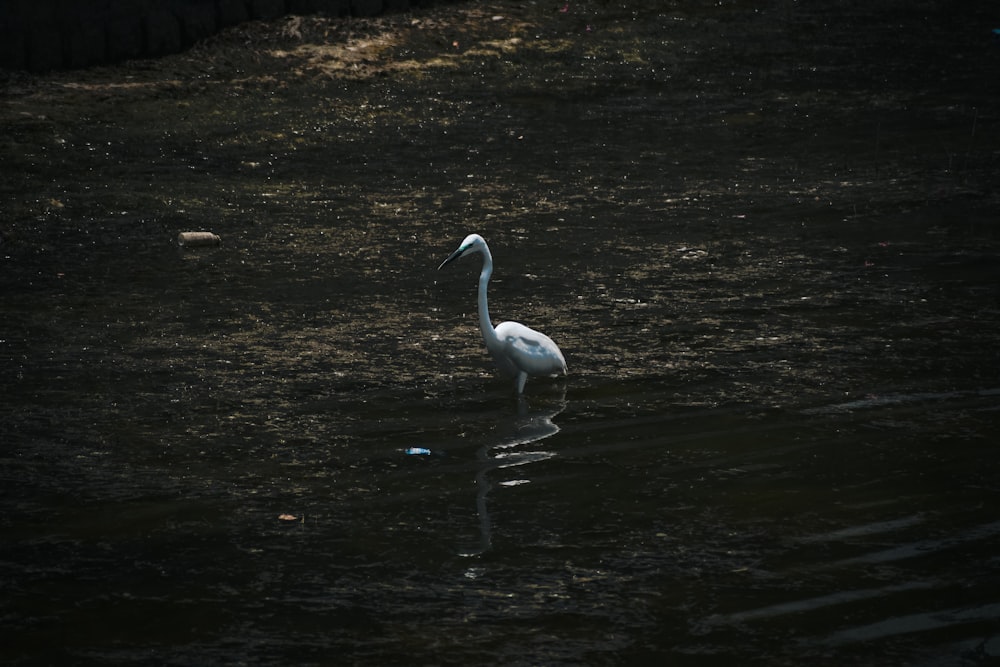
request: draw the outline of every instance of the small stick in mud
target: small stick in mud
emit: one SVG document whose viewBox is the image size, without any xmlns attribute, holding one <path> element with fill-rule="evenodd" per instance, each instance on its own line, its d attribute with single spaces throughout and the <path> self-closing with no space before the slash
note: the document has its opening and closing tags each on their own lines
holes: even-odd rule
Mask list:
<svg viewBox="0 0 1000 667">
<path fill-rule="evenodd" d="M 215 246 L 221 244 L 221 238 L 217 235 L 211 232 L 203 231 L 197 232 L 183 232 L 178 235 L 177 240 L 178 245 L 182 247 L 192 247 Z"/>
</svg>

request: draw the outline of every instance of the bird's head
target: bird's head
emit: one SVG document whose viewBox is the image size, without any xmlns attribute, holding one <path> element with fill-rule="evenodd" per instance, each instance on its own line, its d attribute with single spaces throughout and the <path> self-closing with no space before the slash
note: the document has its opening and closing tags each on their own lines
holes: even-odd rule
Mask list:
<svg viewBox="0 0 1000 667">
<path fill-rule="evenodd" d="M 439 270 L 448 264 L 462 257 L 476 253 L 488 252 L 486 241 L 479 234 L 469 234 L 462 242 L 458 248 L 441 263 L 438 268 Z"/>
</svg>

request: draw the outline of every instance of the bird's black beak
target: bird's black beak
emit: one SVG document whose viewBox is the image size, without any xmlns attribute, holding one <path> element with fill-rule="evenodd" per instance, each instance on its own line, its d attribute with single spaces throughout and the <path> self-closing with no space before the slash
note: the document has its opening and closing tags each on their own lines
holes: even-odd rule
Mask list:
<svg viewBox="0 0 1000 667">
<path fill-rule="evenodd" d="M 448 264 L 462 256 L 467 248 L 460 248 L 455 251 L 439 265 L 438 270 L 439 270 Z"/>
</svg>

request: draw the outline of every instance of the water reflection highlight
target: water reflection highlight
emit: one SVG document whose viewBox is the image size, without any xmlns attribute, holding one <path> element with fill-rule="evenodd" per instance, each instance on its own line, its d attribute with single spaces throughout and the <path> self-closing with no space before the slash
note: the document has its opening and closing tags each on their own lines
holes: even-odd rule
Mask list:
<svg viewBox="0 0 1000 667">
<path fill-rule="evenodd" d="M 507 423 L 500 426 L 495 442 L 482 444 L 477 451 L 476 457 L 479 464 L 475 477 L 477 491 L 476 496 L 476 509 L 479 525 L 479 544 L 474 548 L 458 551 L 460 556 L 469 557 L 480 556 L 492 547 L 493 526 L 488 507 L 487 499 L 494 483 L 489 479 L 492 471 L 522 466 L 554 457 L 556 452 L 524 448 L 528 445 L 539 442 L 556 434 L 560 429 L 552 420 L 566 408 L 565 387 L 561 387 L 561 395 L 555 407 L 545 407 L 531 408 L 528 398 L 519 395 L 517 403 L 517 416 Z M 512 487 L 530 483 L 528 478 L 515 478 L 496 482 L 501 487 Z"/>
</svg>

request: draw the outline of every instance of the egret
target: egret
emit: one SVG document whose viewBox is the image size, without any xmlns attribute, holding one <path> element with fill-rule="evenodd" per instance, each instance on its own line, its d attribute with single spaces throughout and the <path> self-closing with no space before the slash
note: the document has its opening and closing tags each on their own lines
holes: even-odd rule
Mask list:
<svg viewBox="0 0 1000 667">
<path fill-rule="evenodd" d="M 464 239 L 461 244 L 438 268 L 438 270 L 461 257 L 480 253 L 484 259 L 478 285 L 478 311 L 480 327 L 487 348 L 500 372 L 515 379 L 517 393 L 522 394 L 528 376 L 543 376 L 566 375 L 567 371 L 565 359 L 557 345 L 547 336 L 520 323 L 508 321 L 493 327 L 487 305 L 487 286 L 493 271 L 493 259 L 486 241 L 479 234 L 471 234 Z"/>
</svg>

